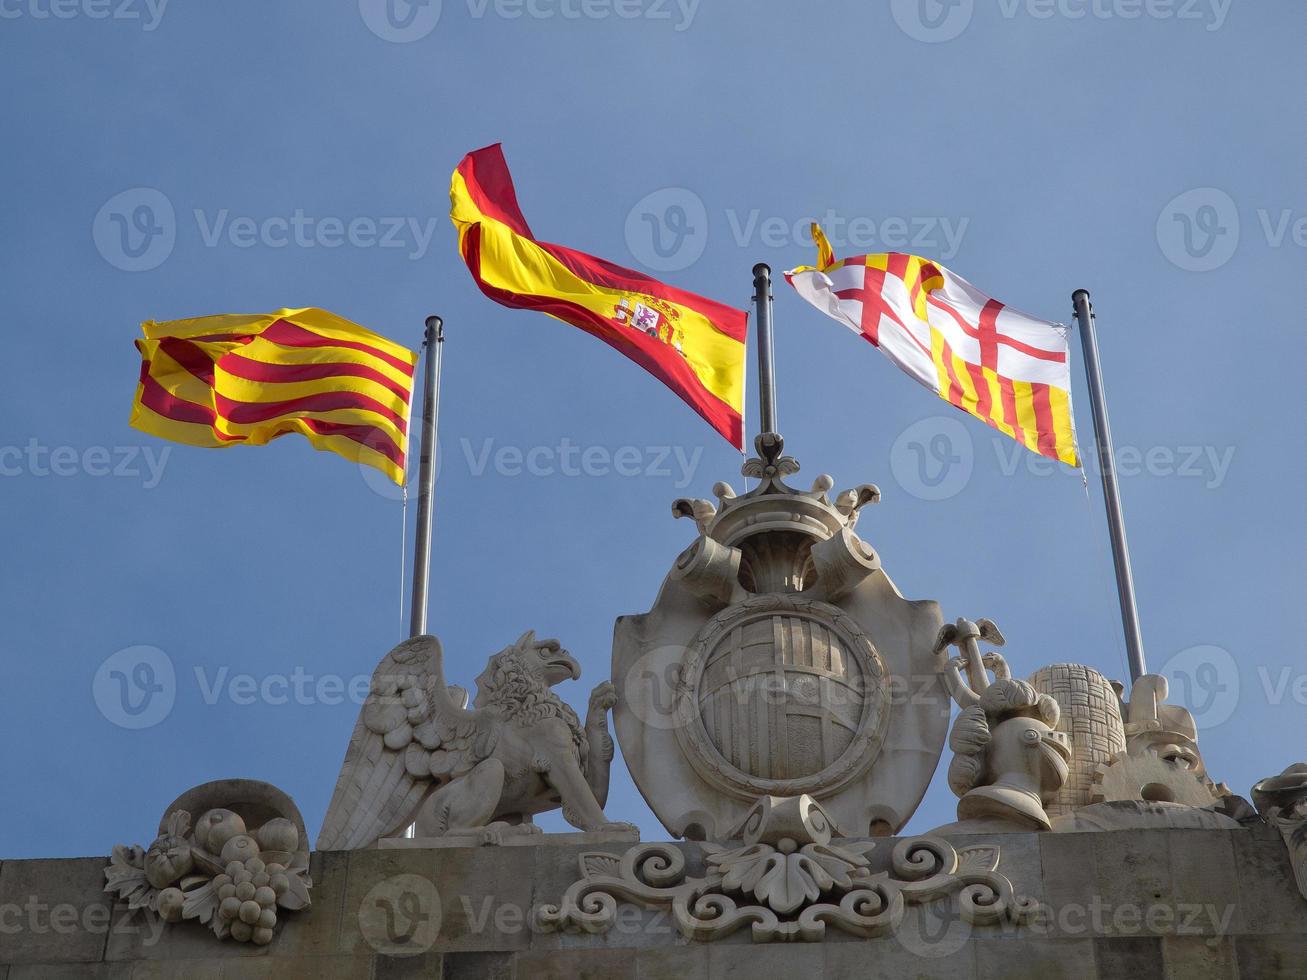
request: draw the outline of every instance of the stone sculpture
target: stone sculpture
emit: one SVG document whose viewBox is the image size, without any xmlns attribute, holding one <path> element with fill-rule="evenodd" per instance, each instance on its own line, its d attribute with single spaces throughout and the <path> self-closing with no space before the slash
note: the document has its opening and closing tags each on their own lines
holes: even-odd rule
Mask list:
<svg viewBox="0 0 1307 980">
<path fill-rule="evenodd" d="M 554 640 L 537 641 L 531 630 L 491 659 L 477 681 L 477 696 L 470 710 L 463 689 L 445 686 L 441 643 L 431 635 L 404 640 L 383 659 L 373 675 L 371 690 L 359 716 L 317 844 L 318 850 L 365 848 L 416 823 L 418 837 L 473 834 L 483 843 L 499 843 L 508 835 L 540 833 L 530 817 L 561 806 L 564 818 L 583 830 L 635 831 L 632 824 L 609 821 L 603 812 L 614 748 L 607 727 L 607 713 L 615 698 L 611 683 L 601 683 L 591 693 L 585 724 L 550 688 L 580 675 L 580 665 Z"/>
<path fill-rule="evenodd" d="M 1267 821 L 1279 830 L 1288 849 L 1297 885 L 1302 896 L 1307 899 L 1307 762 L 1290 765 L 1280 776 L 1260 780 L 1252 789 L 1253 800 L 1258 810 Z"/>
<path fill-rule="evenodd" d="M 1053 825 L 1044 807 L 1067 783 L 1070 751 L 1066 734 L 1056 731 L 1061 712 L 1054 698 L 1038 693 L 1029 683 L 1012 679 L 1004 658 L 994 651 L 981 655 L 978 640 L 1001 646 L 1004 639 L 993 622 L 960 620 L 941 629 L 937 642 L 939 651 L 956 645 L 962 654 L 950 661 L 946 676 L 949 689 L 961 710 L 950 735 L 950 746 L 955 754 L 948 773 L 949 786 L 959 797 L 957 830 L 1048 830 Z"/>
<path fill-rule="evenodd" d="M 1090 799 L 1094 803 L 1133 800 L 1210 807 L 1229 794 L 1227 786 L 1214 784 L 1208 776 L 1198 745 L 1198 732 L 1192 713 L 1180 706 L 1167 704 L 1168 686 L 1166 678 L 1160 675 L 1145 675 L 1133 682 L 1127 702 L 1122 684 L 1112 683 L 1120 701 L 1127 747 L 1098 765 L 1094 773 Z"/>
<path fill-rule="evenodd" d="M 1126 740 L 1119 696 L 1111 683 L 1098 671 L 1085 665 L 1064 663 L 1041 668 L 1027 679 L 1038 692 L 1053 697 L 1062 709 L 1057 728 L 1068 737 L 1071 754 L 1068 780 L 1053 800 L 1046 805 L 1047 812 L 1054 818 L 1066 815 L 1093 802 L 1094 778 L 1099 766 L 1126 749 Z"/>
<path fill-rule="evenodd" d="M 536 906 L 533 919 L 541 931 L 565 930 L 604 933 L 616 922 L 620 901 L 669 910 L 679 931 L 690 941 L 716 941 L 748 925 L 753 942 L 824 940 L 828 925 L 863 939 L 890 934 L 902 924 L 907 906 L 953 899 L 963 921 L 976 926 L 1023 922 L 1038 909 L 1037 903 L 1017 896 L 1011 882 L 998 871 L 1000 848 L 990 845 L 957 850 L 940 838 L 910 838 L 899 841 L 890 852 L 889 869 L 873 868 L 873 852 L 884 846 L 873 840 L 833 840 L 830 818 L 809 796 L 760 800 L 748 816 L 739 839 L 728 845 L 701 844 L 707 871 L 702 877 L 688 876 L 685 853 L 674 844 L 641 844 L 620 855 L 591 851 L 580 856 L 580 878 L 557 903 Z"/>
<path fill-rule="evenodd" d="M 146 850 L 136 846 L 116 845 L 106 871 L 105 891 L 125 900 L 129 909 L 146 909 L 170 923 L 193 919 L 209 926 L 218 938 L 265 945 L 272 941 L 278 922 L 278 910 L 295 911 L 310 907 L 309 854 L 303 820 L 290 798 L 269 784 L 246 780 L 225 780 L 202 785 L 187 792 L 165 811 L 156 840 Z"/>
<path fill-rule="evenodd" d="M 673 835 L 696 840 L 725 840 L 761 798 L 814 797 L 843 836 L 891 834 L 901 828 L 917 807 L 938 762 L 948 728 L 949 702 L 940 674 L 943 660 L 931 647 L 942 621 L 936 603 L 905 601 L 884 572 L 876 552 L 852 531 L 860 511 L 881 496 L 875 487 L 865 484 L 829 497 L 834 481 L 822 474 L 807 492 L 788 487 L 783 479 L 800 469 L 776 434 L 756 439 L 757 456 L 745 462 L 742 473 L 760 484 L 741 496 L 722 482 L 713 489 L 717 501 L 679 500 L 672 513 L 694 519 L 699 536 L 676 560 L 650 612 L 618 619 L 614 630 L 613 677 L 619 698 L 614 717 L 625 761 L 649 806 Z"/>
</svg>

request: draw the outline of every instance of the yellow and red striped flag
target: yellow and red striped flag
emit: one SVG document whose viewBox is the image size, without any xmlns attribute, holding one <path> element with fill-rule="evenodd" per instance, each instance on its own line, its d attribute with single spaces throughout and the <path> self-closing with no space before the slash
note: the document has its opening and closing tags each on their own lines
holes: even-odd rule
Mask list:
<svg viewBox="0 0 1307 980">
<path fill-rule="evenodd" d="M 743 407 L 746 313 L 576 250 L 536 240 L 519 209 L 512 180 L 499 143 L 467 154 L 454 173 L 451 182 L 451 218 L 458 231 L 460 252 L 480 290 L 490 298 L 508 307 L 539 310 L 588 332 L 626 355 L 673 390 L 736 448 L 743 448 Z"/>
<path fill-rule="evenodd" d="M 906 373 L 943 398 L 1039 454 L 1077 467 L 1079 463 L 1071 409 L 1069 351 L 1066 332 L 1061 326 L 1029 316 L 987 296 L 965 280 L 930 260 L 902 253 L 870 254 L 837 261 L 821 229 L 814 224 L 811 231 L 819 249 L 819 267 L 801 267 L 786 273 L 786 279 L 806 301 L 868 340 Z"/>
<path fill-rule="evenodd" d="M 268 315 L 221 315 L 141 325 L 145 338 L 135 342 L 143 361 L 130 424 L 145 432 L 185 444 L 206 447 L 265 444 L 286 433 L 300 432 L 316 447 L 381 470 L 399 485 L 404 483 L 407 437 L 416 353 L 321 309 L 284 309 Z"/>
</svg>

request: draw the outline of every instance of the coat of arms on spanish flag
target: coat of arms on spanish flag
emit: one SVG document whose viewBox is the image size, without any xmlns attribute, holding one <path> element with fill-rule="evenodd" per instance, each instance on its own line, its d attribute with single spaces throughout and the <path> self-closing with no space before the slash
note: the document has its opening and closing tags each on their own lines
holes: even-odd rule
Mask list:
<svg viewBox="0 0 1307 980">
<path fill-rule="evenodd" d="M 508 307 L 538 310 L 580 328 L 622 352 L 673 390 L 736 448 L 743 448 L 743 404 L 746 313 L 570 248 L 536 240 L 519 209 L 512 180 L 498 143 L 467 154 L 451 177 L 451 218 L 458 231 L 460 252 L 482 293 Z"/>
<path fill-rule="evenodd" d="M 416 354 L 358 325 L 320 309 L 284 309 L 268 315 L 221 315 L 141 325 L 145 337 L 135 342 L 143 360 L 130 423 L 142 431 L 188 445 L 217 448 L 243 444 L 260 446 L 286 433 L 299 432 L 317 449 L 330 451 L 382 471 L 398 484 L 404 484 L 407 437 Z"/>
<path fill-rule="evenodd" d="M 1069 352 L 1066 332 L 1059 325 L 1034 318 L 987 296 L 965 280 L 928 259 L 902 253 L 870 254 L 837 261 L 821 229 L 813 224 L 813 236 L 819 247 L 819 267 L 800 267 L 786 273 L 786 279 L 804 299 L 873 344 L 904 372 L 943 398 L 1039 454 L 1075 466 L 1079 465 L 1071 409 Z"/>
</svg>

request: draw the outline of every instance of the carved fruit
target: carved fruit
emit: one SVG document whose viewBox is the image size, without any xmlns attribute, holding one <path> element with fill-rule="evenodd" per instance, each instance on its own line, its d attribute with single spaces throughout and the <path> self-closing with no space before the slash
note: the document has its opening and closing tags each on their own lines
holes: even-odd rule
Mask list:
<svg viewBox="0 0 1307 980">
<path fill-rule="evenodd" d="M 222 848 L 221 857 L 223 862 L 246 861 L 257 857 L 259 853 L 258 845 L 254 838 L 245 834 L 239 834 L 229 839 Z"/>
<path fill-rule="evenodd" d="M 166 835 L 152 843 L 144 858 L 144 867 L 147 879 L 152 886 L 162 889 L 170 886 L 192 870 L 194 863 L 190 845 L 181 837 Z"/>
<path fill-rule="evenodd" d="M 256 901 L 246 901 L 241 904 L 238 913 L 241 922 L 251 925 L 258 923 L 262 910 Z"/>
<path fill-rule="evenodd" d="M 157 911 L 165 921 L 172 923 L 181 921 L 185 895 L 178 887 L 168 887 L 159 893 L 157 901 Z"/>
<path fill-rule="evenodd" d="M 209 854 L 220 855 L 227 842 L 238 835 L 245 834 L 247 829 L 244 820 L 237 814 L 227 809 L 215 808 L 202 815 L 196 825 L 194 834 L 197 843 Z"/>
<path fill-rule="evenodd" d="M 276 818 L 266 823 L 257 831 L 257 839 L 262 849 L 267 851 L 292 852 L 298 851 L 300 844 L 300 837 L 298 829 L 292 821 L 285 818 Z"/>
</svg>

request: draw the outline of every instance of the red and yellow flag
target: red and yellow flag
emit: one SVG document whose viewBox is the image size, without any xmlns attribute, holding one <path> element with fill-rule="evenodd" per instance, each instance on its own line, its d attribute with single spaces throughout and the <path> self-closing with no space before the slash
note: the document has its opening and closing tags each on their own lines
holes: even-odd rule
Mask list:
<svg viewBox="0 0 1307 980">
<path fill-rule="evenodd" d="M 743 404 L 746 313 L 573 249 L 536 240 L 519 209 L 512 180 L 498 143 L 466 155 L 453 174 L 451 186 L 451 217 L 458 231 L 460 251 L 476 283 L 487 296 L 508 307 L 538 310 L 580 328 L 620 351 L 666 384 L 737 448 L 743 448 Z"/>
<path fill-rule="evenodd" d="M 400 485 L 404 482 L 406 446 L 416 353 L 321 309 L 284 309 L 268 315 L 221 315 L 141 325 L 145 338 L 135 341 L 143 362 L 130 424 L 146 433 L 190 445 L 217 448 L 241 444 L 262 445 L 286 433 L 299 432 L 315 447 L 379 469 Z"/>
<path fill-rule="evenodd" d="M 819 267 L 800 267 L 784 275 L 803 298 L 874 345 L 904 372 L 955 406 L 972 415 L 1036 453 L 1075 466 L 1079 465 L 1071 408 L 1069 351 L 1066 331 L 1062 326 L 1024 314 L 985 294 L 959 276 L 926 258 L 900 253 L 869 254 L 837 261 L 821 229 L 815 223 L 811 229 L 819 250 Z"/>
</svg>

